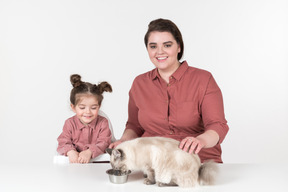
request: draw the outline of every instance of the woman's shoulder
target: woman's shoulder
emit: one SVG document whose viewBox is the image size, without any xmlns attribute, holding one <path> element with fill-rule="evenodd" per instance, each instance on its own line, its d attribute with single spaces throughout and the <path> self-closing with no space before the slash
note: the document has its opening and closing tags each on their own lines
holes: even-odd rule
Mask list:
<svg viewBox="0 0 288 192">
<path fill-rule="evenodd" d="M 157 69 L 155 68 L 151 70 L 138 75 L 138 76 L 135 77 L 135 81 L 137 79 L 138 80 L 145 79 L 149 78 L 149 79 L 153 78 L 156 74 L 157 73 Z"/>
<path fill-rule="evenodd" d="M 187 71 L 189 72 L 187 73 L 193 73 L 193 75 L 196 75 L 202 77 L 208 77 L 212 76 L 211 72 L 210 72 L 207 70 L 206 70 L 199 68 L 191 66 L 189 66 Z"/>
<path fill-rule="evenodd" d="M 138 84 L 142 82 L 146 83 L 150 81 L 146 81 L 149 80 L 153 80 L 156 76 L 157 70 L 156 68 L 154 69 L 149 71 L 141 74 L 135 77 L 133 83 L 134 84 Z"/>
</svg>

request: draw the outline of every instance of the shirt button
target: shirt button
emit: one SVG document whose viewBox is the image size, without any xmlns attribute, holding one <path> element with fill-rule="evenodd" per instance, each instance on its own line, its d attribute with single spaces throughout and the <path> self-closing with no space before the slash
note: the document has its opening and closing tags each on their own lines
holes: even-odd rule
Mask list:
<svg viewBox="0 0 288 192">
<path fill-rule="evenodd" d="M 165 118 L 163 119 L 167 121 L 168 119 L 169 118 Z"/>
<path fill-rule="evenodd" d="M 172 135 L 174 133 L 173 129 L 172 131 L 171 129 L 169 134 Z"/>
</svg>

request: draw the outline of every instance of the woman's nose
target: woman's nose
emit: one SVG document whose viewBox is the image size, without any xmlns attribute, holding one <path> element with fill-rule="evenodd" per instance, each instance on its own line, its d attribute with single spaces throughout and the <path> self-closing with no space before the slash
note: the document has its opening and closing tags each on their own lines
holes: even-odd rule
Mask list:
<svg viewBox="0 0 288 192">
<path fill-rule="evenodd" d="M 162 46 L 158 46 L 157 49 L 157 54 L 161 54 L 165 51 L 163 51 L 163 47 Z"/>
</svg>

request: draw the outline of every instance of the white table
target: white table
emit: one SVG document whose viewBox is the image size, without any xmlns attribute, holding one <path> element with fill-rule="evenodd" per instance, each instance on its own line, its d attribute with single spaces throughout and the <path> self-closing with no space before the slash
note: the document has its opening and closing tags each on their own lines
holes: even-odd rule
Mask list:
<svg viewBox="0 0 288 192">
<path fill-rule="evenodd" d="M 25 191 L 34 192 L 46 192 L 44 191 L 55 192 L 59 191 L 64 192 L 89 192 L 93 191 L 126 192 L 139 192 L 143 191 L 147 192 L 160 191 L 167 192 L 188 191 L 207 192 L 211 191 L 228 192 L 245 192 L 249 191 L 258 192 L 262 191 L 281 192 L 288 192 L 288 165 L 242 164 L 220 164 L 218 177 L 215 185 L 211 186 L 202 186 L 194 189 L 194 190 L 175 187 L 159 187 L 156 185 L 143 185 L 143 174 L 139 172 L 133 172 L 129 175 L 128 182 L 124 184 L 116 184 L 110 183 L 106 170 L 112 167 L 107 163 L 92 163 L 90 164 L 74 164 L 58 165 L 54 164 L 48 165 L 26 165 L 20 164 L 0 165 L 0 192 L 20 192 Z"/>
</svg>

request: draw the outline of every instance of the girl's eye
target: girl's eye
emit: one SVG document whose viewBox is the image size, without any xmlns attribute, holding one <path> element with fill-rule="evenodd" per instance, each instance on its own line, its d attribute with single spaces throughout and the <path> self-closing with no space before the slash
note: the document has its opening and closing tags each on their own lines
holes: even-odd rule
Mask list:
<svg viewBox="0 0 288 192">
<path fill-rule="evenodd" d="M 92 110 L 96 110 L 100 107 L 97 105 L 93 106 L 91 108 Z"/>
<path fill-rule="evenodd" d="M 150 46 L 151 49 L 155 49 L 157 47 L 155 46 Z"/>
<path fill-rule="evenodd" d="M 84 110 L 86 108 L 84 107 L 79 107 L 79 109 Z"/>
<path fill-rule="evenodd" d="M 171 47 L 173 45 L 170 44 L 166 44 L 165 47 Z"/>
</svg>

